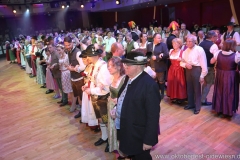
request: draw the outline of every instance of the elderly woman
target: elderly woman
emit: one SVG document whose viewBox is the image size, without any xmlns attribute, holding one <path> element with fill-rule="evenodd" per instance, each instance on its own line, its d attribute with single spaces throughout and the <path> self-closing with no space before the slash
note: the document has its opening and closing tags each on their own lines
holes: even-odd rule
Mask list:
<svg viewBox="0 0 240 160">
<path fill-rule="evenodd" d="M 71 82 L 70 72 L 67 68 L 69 65 L 69 61 L 68 56 L 65 52 L 64 50 L 64 46 L 62 44 L 58 44 L 57 46 L 57 50 L 60 56 L 59 59 L 59 65 L 61 72 L 61 77 L 62 89 L 64 93 L 70 94 L 71 99 L 72 103 L 71 105 L 70 112 L 74 112 L 76 108 L 76 100 L 75 102 L 74 98 Z"/>
<path fill-rule="evenodd" d="M 108 68 L 109 72 L 113 77 L 112 83 L 111 84 L 109 88 L 110 88 L 110 96 L 108 100 L 108 139 L 109 150 L 105 150 L 106 151 L 113 152 L 111 151 L 117 150 L 121 156 L 121 151 L 120 153 L 118 145 L 117 140 L 117 136 L 115 124 L 114 120 L 115 118 L 115 112 L 117 101 L 118 92 L 123 84 L 125 77 L 125 72 L 123 66 L 119 57 L 112 57 L 108 62 Z"/>
<path fill-rule="evenodd" d="M 183 100 L 187 98 L 186 81 L 184 73 L 184 69 L 180 66 L 180 61 L 182 56 L 182 52 L 184 51 L 181 50 L 182 44 L 182 40 L 178 38 L 174 38 L 172 41 L 173 49 L 171 49 L 169 53 L 169 57 L 171 62 L 171 65 L 168 72 L 168 80 L 167 95 L 172 101 L 172 103 L 176 103 L 181 104 Z"/>
<path fill-rule="evenodd" d="M 212 109 L 218 113 L 219 115 L 223 113 L 223 116 L 233 116 L 233 112 L 234 114 L 238 108 L 239 98 L 239 74 L 236 70 L 237 66 L 237 63 L 240 62 L 240 54 L 239 52 L 235 52 L 236 46 L 236 41 L 228 39 L 229 40 L 224 41 L 223 45 L 222 50 L 221 52 L 215 54 L 213 58 L 211 59 L 210 63 L 214 64 L 217 60 L 216 71 L 216 76 L 215 80 L 213 96 L 212 101 Z"/>
</svg>

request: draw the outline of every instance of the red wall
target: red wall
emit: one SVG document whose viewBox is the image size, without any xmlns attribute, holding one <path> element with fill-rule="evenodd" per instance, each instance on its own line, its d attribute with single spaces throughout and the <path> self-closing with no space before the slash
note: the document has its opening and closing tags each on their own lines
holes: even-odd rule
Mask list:
<svg viewBox="0 0 240 160">
<path fill-rule="evenodd" d="M 225 25 L 230 21 L 232 14 L 230 6 L 229 0 L 197 0 L 199 1 L 194 1 L 179 3 L 179 4 L 175 6 L 175 17 L 180 19 L 189 26 L 191 27 L 194 23 L 201 25 L 206 24 L 210 24 L 214 26 L 220 26 Z"/>
<path fill-rule="evenodd" d="M 169 5 L 168 7 L 175 7 L 175 18 L 180 19 L 187 24 L 188 28 L 191 28 L 195 24 L 201 25 L 206 24 L 210 24 L 214 26 L 221 27 L 219 26 L 225 25 L 229 22 L 232 15 L 229 0 L 191 0 L 193 1 L 188 1 Z M 122 12 L 118 12 L 118 23 L 121 27 L 121 23 L 125 21 L 126 23 L 132 20 L 142 27 L 146 26 L 147 27 L 153 18 L 153 7 L 143 8 L 144 9 L 133 10 Z M 89 19 L 91 24 L 95 25 L 100 19 L 102 23 L 101 24 L 102 27 L 112 27 L 115 23 L 115 12 L 101 12 L 99 13 L 90 13 Z M 161 6 L 156 6 L 156 19 L 159 25 L 168 26 L 170 22 L 169 21 L 168 8 Z M 240 6 L 240 0 L 234 0 L 235 6 Z M 237 14 L 240 20 L 240 10 L 235 7 Z"/>
</svg>

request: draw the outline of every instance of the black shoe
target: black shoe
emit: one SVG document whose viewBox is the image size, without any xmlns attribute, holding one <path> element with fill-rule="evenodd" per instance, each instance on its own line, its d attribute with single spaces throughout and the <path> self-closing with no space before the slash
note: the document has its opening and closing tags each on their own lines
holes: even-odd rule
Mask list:
<svg viewBox="0 0 240 160">
<path fill-rule="evenodd" d="M 48 90 L 44 93 L 49 94 L 53 92 L 53 90 Z"/>
<path fill-rule="evenodd" d="M 101 130 L 98 126 L 95 130 L 94 128 L 94 132 L 97 133 L 101 131 Z"/>
<path fill-rule="evenodd" d="M 81 116 L 81 112 L 80 110 L 78 114 L 73 117 L 75 118 L 80 118 Z"/>
<path fill-rule="evenodd" d="M 105 148 L 105 152 L 109 152 L 109 143 L 107 141 L 107 144 Z"/>
<path fill-rule="evenodd" d="M 117 158 L 119 160 L 123 160 L 127 157 L 123 157 L 119 155 Z"/>
<path fill-rule="evenodd" d="M 199 114 L 200 110 L 194 110 L 194 114 Z"/>
<path fill-rule="evenodd" d="M 187 110 L 195 108 L 196 107 L 192 107 L 187 105 L 187 106 L 184 107 L 184 110 Z"/>
<path fill-rule="evenodd" d="M 206 101 L 203 103 L 204 102 L 200 103 L 204 106 L 207 106 L 212 105 L 212 102 L 208 102 Z"/>
<path fill-rule="evenodd" d="M 98 146 L 104 143 L 107 143 L 108 141 L 108 139 L 104 140 L 101 138 L 93 144 L 96 146 Z"/>
<path fill-rule="evenodd" d="M 39 87 L 42 88 L 46 88 L 46 86 L 42 85 L 44 86 Z"/>
<path fill-rule="evenodd" d="M 64 106 L 68 104 L 68 102 L 64 102 L 59 105 L 60 107 Z"/>
<path fill-rule="evenodd" d="M 59 104 L 63 103 L 63 101 L 61 100 L 61 101 L 56 102 Z"/>
</svg>

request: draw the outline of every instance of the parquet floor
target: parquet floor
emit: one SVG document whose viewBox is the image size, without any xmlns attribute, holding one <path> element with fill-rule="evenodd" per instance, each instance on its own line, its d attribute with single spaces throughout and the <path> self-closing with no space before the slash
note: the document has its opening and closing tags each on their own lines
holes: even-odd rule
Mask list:
<svg viewBox="0 0 240 160">
<path fill-rule="evenodd" d="M 68 108 L 70 106 L 58 108 L 57 101 L 52 98 L 53 94 L 49 95 L 45 94 L 46 89 L 40 89 L 38 84 L 35 83 L 34 79 L 29 78 L 24 71 L 19 68 L 16 64 L 9 64 L 4 60 L 0 60 L 0 160 L 115 160 L 117 155 L 113 153 L 104 153 L 105 144 L 96 148 L 93 144 L 100 137 L 100 133 L 93 133 L 90 129 L 73 117 L 77 113 L 69 113 Z M 203 107 L 199 115 L 194 115 L 192 111 L 187 111 L 183 110 L 183 106 L 178 106 L 170 103 L 169 99 L 166 96 L 161 103 L 161 115 L 160 122 L 161 134 L 159 137 L 159 142 L 154 148 L 151 153 L 154 159 L 235 159 L 240 158 L 240 121 L 240 111 L 230 120 L 215 116 L 211 111 L 211 106 Z M 211 102 L 212 91 L 208 97 Z M 227 157 L 216 157 L 225 155 Z"/>
</svg>

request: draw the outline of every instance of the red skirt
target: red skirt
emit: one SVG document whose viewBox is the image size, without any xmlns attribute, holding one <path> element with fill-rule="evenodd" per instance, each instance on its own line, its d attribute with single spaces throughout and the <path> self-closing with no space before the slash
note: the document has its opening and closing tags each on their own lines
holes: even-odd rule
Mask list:
<svg viewBox="0 0 240 160">
<path fill-rule="evenodd" d="M 168 72 L 167 87 L 167 96 L 171 98 L 169 99 L 186 99 L 187 97 L 186 81 L 185 77 L 184 70 L 180 65 L 180 62 L 176 60 L 171 60 L 171 65 Z"/>
</svg>

